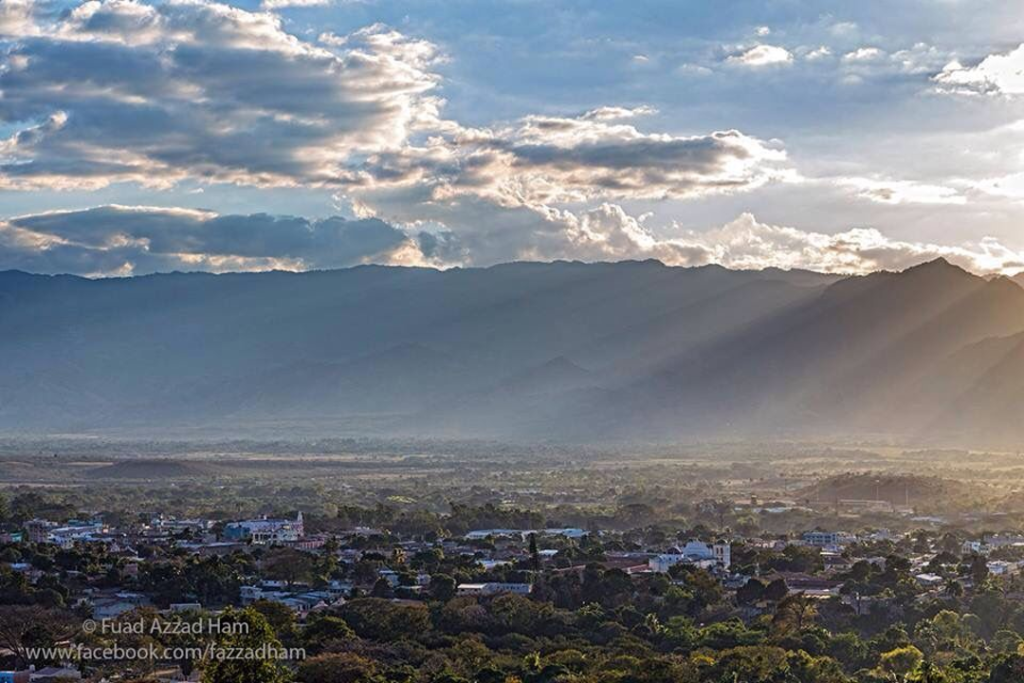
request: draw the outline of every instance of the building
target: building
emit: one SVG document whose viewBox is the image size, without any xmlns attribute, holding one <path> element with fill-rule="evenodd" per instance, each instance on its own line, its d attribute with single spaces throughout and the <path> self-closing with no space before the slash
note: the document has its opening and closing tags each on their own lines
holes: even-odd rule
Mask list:
<svg viewBox="0 0 1024 683">
<path fill-rule="evenodd" d="M 532 584 L 526 583 L 515 583 L 490 582 L 486 583 L 467 583 L 459 584 L 457 590 L 457 594 L 461 596 L 489 596 L 508 593 L 522 595 L 529 595 L 532 591 Z"/>
<path fill-rule="evenodd" d="M 295 520 L 269 519 L 265 516 L 259 519 L 228 523 L 225 527 L 224 536 L 231 541 L 250 541 L 256 545 L 297 542 L 304 537 L 304 526 L 303 517 L 300 510 Z"/>
<path fill-rule="evenodd" d="M 1015 563 L 1006 561 L 989 561 L 987 564 L 988 569 L 991 574 L 997 576 L 1003 576 L 1017 574 L 1020 570 L 1019 566 Z"/>
<path fill-rule="evenodd" d="M 481 540 L 489 537 L 500 538 L 516 538 L 525 539 L 532 534 L 539 536 L 559 536 L 571 539 L 578 540 L 588 535 L 586 530 L 578 528 L 549 528 L 540 530 L 495 528 L 497 529 L 483 529 L 468 531 L 463 538 L 467 540 Z"/>
<path fill-rule="evenodd" d="M 964 541 L 961 546 L 961 554 L 965 555 L 986 554 L 988 549 L 984 543 L 980 541 Z"/>
<path fill-rule="evenodd" d="M 82 680 L 81 672 L 76 668 L 68 666 L 66 667 L 48 667 L 32 672 L 30 678 L 31 683 L 64 683 L 70 681 Z"/>
<path fill-rule="evenodd" d="M 185 532 L 202 533 L 208 532 L 213 527 L 213 522 L 205 519 L 184 519 L 168 518 L 161 515 L 152 518 L 150 522 L 145 529 L 147 535 L 168 534 L 176 534 Z"/>
<path fill-rule="evenodd" d="M 689 540 L 683 548 L 675 552 L 656 555 L 648 560 L 648 566 L 652 572 L 667 573 L 671 567 L 680 564 L 689 564 L 708 569 L 718 568 L 727 569 L 731 566 L 731 547 L 729 543 L 723 543 L 707 544 L 697 540 Z"/>
<path fill-rule="evenodd" d="M 146 607 L 152 604 L 148 597 L 140 593 L 123 591 L 112 595 L 96 596 L 92 597 L 92 618 L 96 620 L 112 619 L 140 607 Z"/>
<path fill-rule="evenodd" d="M 96 540 L 108 531 L 107 526 L 96 520 L 89 521 L 71 520 L 64 526 L 45 520 L 35 519 L 25 523 L 25 531 L 30 542 L 35 543 L 49 543 L 56 544 L 64 548 L 70 548 L 77 542 L 85 542 Z"/>
<path fill-rule="evenodd" d="M 841 547 L 849 544 L 857 540 L 855 535 L 846 532 L 838 531 L 831 531 L 833 532 L 815 530 L 803 533 L 802 540 L 808 545 L 819 547 Z"/>
</svg>

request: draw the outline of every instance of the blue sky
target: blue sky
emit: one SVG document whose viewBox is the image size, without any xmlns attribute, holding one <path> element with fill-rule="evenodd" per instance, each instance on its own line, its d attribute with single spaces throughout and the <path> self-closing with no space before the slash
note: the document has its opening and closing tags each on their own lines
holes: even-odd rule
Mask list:
<svg viewBox="0 0 1024 683">
<path fill-rule="evenodd" d="M 882 2 L 634 2 L 266 0 L 231 4 L 197 0 L 63 2 L 0 0 L 0 268 L 103 275 L 173 270 L 302 269 L 381 263 L 446 267 L 517 260 L 656 258 L 677 265 L 778 266 L 849 272 L 904 267 L 940 255 L 981 273 L 1024 270 L 1024 14 L 1011 2 L 946 0 Z"/>
</svg>

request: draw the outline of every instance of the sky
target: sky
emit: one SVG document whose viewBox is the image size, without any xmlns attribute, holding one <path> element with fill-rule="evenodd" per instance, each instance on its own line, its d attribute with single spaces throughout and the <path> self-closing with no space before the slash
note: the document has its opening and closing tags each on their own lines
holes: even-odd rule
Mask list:
<svg viewBox="0 0 1024 683">
<path fill-rule="evenodd" d="M 1024 14 L 1016 2 L 987 0 L 744 1 L 372 0 L 88 0 L 0 0 L 0 269 L 110 277 L 180 270 L 324 269 L 371 263 L 449 268 L 514 261 L 658 259 L 670 265 L 798 268 L 847 273 L 904 268 L 939 256 L 980 274 L 1024 271 Z"/>
</svg>

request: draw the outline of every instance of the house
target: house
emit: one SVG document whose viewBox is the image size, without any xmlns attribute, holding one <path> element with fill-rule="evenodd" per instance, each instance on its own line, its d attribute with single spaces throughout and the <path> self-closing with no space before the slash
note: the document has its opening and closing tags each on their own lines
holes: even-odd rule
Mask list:
<svg viewBox="0 0 1024 683">
<path fill-rule="evenodd" d="M 78 669 L 71 667 L 47 667 L 31 673 L 30 678 L 31 683 L 56 683 L 60 682 L 81 680 L 82 676 Z"/>
<path fill-rule="evenodd" d="M 787 584 L 789 594 L 799 593 L 811 598 L 826 598 L 838 596 L 843 582 L 825 577 L 796 572 L 777 572 L 761 578 L 769 582 L 780 578 Z"/>
<path fill-rule="evenodd" d="M 532 593 L 532 584 L 524 583 L 515 583 L 490 582 L 486 583 L 467 583 L 459 584 L 457 590 L 457 594 L 461 596 L 488 596 L 506 593 L 525 595 Z"/>
<path fill-rule="evenodd" d="M 265 516 L 259 519 L 228 523 L 225 527 L 224 536 L 230 541 L 250 541 L 256 545 L 297 542 L 304 537 L 304 526 L 303 517 L 300 510 L 295 520 L 275 519 L 269 519 Z"/>
<path fill-rule="evenodd" d="M 128 592 L 119 592 L 113 595 L 93 598 L 91 602 L 93 607 L 92 617 L 96 620 L 113 619 L 138 607 L 151 605 L 150 601 L 144 594 Z"/>
<path fill-rule="evenodd" d="M 1018 564 L 1006 561 L 989 561 L 987 564 L 988 569 L 991 574 L 995 576 L 1001 576 L 1014 574 L 1018 573 L 1019 569 Z"/>
<path fill-rule="evenodd" d="M 187 603 L 171 603 L 167 611 L 173 613 L 177 612 L 200 611 L 202 610 L 202 604 L 197 602 L 191 602 Z"/>
<path fill-rule="evenodd" d="M 961 546 L 961 554 L 965 555 L 986 554 L 988 549 L 984 543 L 980 541 L 964 541 Z"/>
</svg>

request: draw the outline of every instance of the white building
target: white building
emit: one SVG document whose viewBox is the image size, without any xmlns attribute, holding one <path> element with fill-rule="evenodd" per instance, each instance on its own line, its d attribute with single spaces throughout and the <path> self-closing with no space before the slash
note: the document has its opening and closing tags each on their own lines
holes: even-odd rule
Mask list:
<svg viewBox="0 0 1024 683">
<path fill-rule="evenodd" d="M 273 519 L 263 518 L 230 523 L 225 526 L 224 535 L 228 540 L 239 541 L 251 540 L 253 544 L 258 545 L 299 541 L 304 535 L 304 526 L 303 517 L 300 510 L 295 520 Z"/>
<path fill-rule="evenodd" d="M 709 569 L 717 567 L 728 569 L 731 564 L 731 547 L 729 543 L 708 544 L 695 540 L 691 540 L 677 553 L 660 554 L 648 560 L 648 566 L 652 571 L 660 573 L 667 573 L 671 567 L 681 563 L 694 565 Z"/>
<path fill-rule="evenodd" d="M 842 547 L 857 540 L 856 536 L 847 532 L 837 531 L 815 531 L 805 532 L 802 537 L 804 542 L 808 545 L 819 547 Z"/>
<path fill-rule="evenodd" d="M 980 541 L 963 541 L 961 548 L 961 554 L 965 555 L 982 554 L 987 554 L 988 547 Z"/>
<path fill-rule="evenodd" d="M 1020 569 L 1016 563 L 1005 561 L 1000 561 L 988 561 L 987 566 L 989 571 L 992 575 L 999 576 L 1009 575 L 1018 573 Z"/>
</svg>

